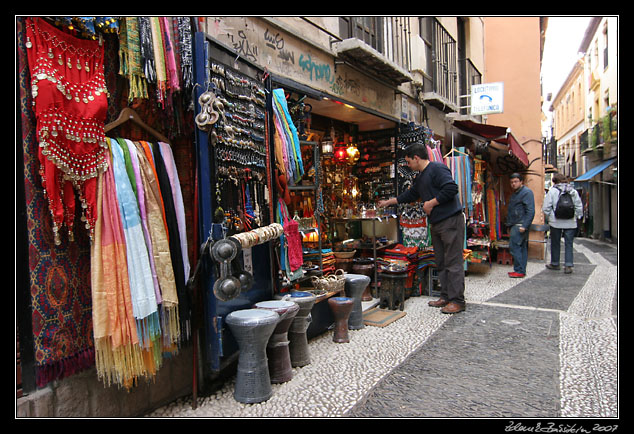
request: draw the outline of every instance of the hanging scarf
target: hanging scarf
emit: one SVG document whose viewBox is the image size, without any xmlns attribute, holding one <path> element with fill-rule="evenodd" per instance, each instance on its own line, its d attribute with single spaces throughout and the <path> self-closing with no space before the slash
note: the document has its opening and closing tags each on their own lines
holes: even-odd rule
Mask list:
<svg viewBox="0 0 634 434">
<path fill-rule="evenodd" d="M 140 51 L 142 70 L 147 80 L 152 83 L 156 83 L 156 75 L 153 44 L 151 24 L 148 17 L 138 17 L 138 21 L 140 45 Z"/>
<path fill-rule="evenodd" d="M 120 68 L 119 74 L 127 77 L 129 84 L 129 89 L 128 100 L 131 101 L 135 98 L 148 98 L 146 81 L 142 66 L 141 47 L 138 21 L 137 17 L 123 17 L 119 36 L 120 50 L 119 48 Z"/>
<path fill-rule="evenodd" d="M 182 75 L 183 85 L 185 89 L 191 89 L 193 86 L 193 51 L 192 36 L 191 19 L 188 17 L 176 17 L 177 23 L 178 41 L 180 56 L 180 66 Z"/>
<path fill-rule="evenodd" d="M 143 348 L 150 348 L 150 341 L 155 341 L 160 334 L 160 329 L 158 320 L 157 305 L 152 284 L 152 278 L 147 249 L 142 231 L 138 208 L 125 168 L 122 149 L 116 140 L 110 140 L 114 175 L 124 236 L 126 241 L 126 248 L 131 297 L 134 315 L 137 321 L 140 341 Z"/>
<path fill-rule="evenodd" d="M 304 173 L 303 165 L 299 143 L 299 139 L 296 128 L 289 114 L 283 89 L 273 89 L 273 109 L 279 123 L 275 124 L 282 141 L 286 144 L 290 173 L 287 173 L 289 181 L 292 185 L 300 181 Z"/>
<path fill-rule="evenodd" d="M 141 143 L 135 142 L 140 171 L 143 187 L 148 230 L 151 240 L 151 253 L 155 261 L 157 277 L 161 293 L 162 313 L 161 321 L 164 338 L 164 345 L 177 343 L 180 339 L 180 330 L 178 310 L 178 299 L 167 232 L 165 224 L 159 185 L 152 163 L 148 158 Z"/>
<path fill-rule="evenodd" d="M 175 52 L 172 40 L 170 23 L 166 17 L 161 17 L 161 25 L 163 33 L 164 53 L 165 53 L 166 67 L 169 91 L 172 92 L 180 90 L 180 85 L 177 67 L 176 64 Z"/>
<path fill-rule="evenodd" d="M 160 151 L 163 159 L 170 183 L 177 221 L 183 261 L 185 284 L 190 274 L 190 265 L 188 255 L 188 249 L 186 228 L 185 211 L 180 182 L 172 150 L 168 143 L 159 142 Z"/>
<path fill-rule="evenodd" d="M 135 191 L 139 208 L 139 213 L 145 241 L 148 249 L 150 266 L 152 273 L 152 279 L 156 300 L 159 305 L 162 301 L 156 270 L 156 264 L 152 253 L 153 249 L 152 240 L 148 227 L 147 214 L 145 202 L 145 196 L 142 177 L 139 164 L 136 148 L 132 142 L 126 139 L 119 142 L 129 159 L 133 172 L 133 177 L 130 177 L 131 183 Z M 126 169 L 128 160 L 126 159 Z"/>
<path fill-rule="evenodd" d="M 156 72 L 157 94 L 158 101 L 164 109 L 165 98 L 165 94 L 167 86 L 167 74 L 166 65 L 163 47 L 163 39 L 160 21 L 159 17 L 150 17 L 151 31 Z"/>
<path fill-rule="evenodd" d="M 93 333 L 95 345 L 95 361 L 98 377 L 109 385 L 114 382 L 130 388 L 135 378 L 143 373 L 145 369 L 139 343 L 130 294 L 130 281 L 128 275 L 125 240 L 116 192 L 113 170 L 109 170 L 99 176 L 98 201 L 98 215 L 94 241 L 91 246 L 91 281 L 93 308 Z M 110 156 L 106 154 L 106 159 L 110 164 Z"/>
<path fill-rule="evenodd" d="M 179 312 L 181 323 L 181 331 L 185 339 L 189 337 L 189 328 L 190 304 L 186 287 L 186 277 L 184 273 L 184 267 L 177 220 L 172 192 L 164 161 L 157 143 L 152 143 L 152 154 L 154 157 L 154 165 L 163 202 L 166 223 L 168 231 L 168 239 L 179 303 Z"/>
<path fill-rule="evenodd" d="M 103 69 L 104 49 L 97 41 L 78 39 L 59 30 L 38 17 L 26 18 L 27 51 L 34 108 L 37 124 L 39 169 L 52 218 L 52 228 L 56 244 L 62 243 L 58 232 L 67 225 L 69 239 L 73 240 L 73 227 L 75 216 L 75 193 L 79 197 L 83 214 L 82 219 L 92 237 L 96 216 L 96 177 L 107 168 L 104 156 L 106 152 L 103 129 L 108 103 Z"/>
</svg>

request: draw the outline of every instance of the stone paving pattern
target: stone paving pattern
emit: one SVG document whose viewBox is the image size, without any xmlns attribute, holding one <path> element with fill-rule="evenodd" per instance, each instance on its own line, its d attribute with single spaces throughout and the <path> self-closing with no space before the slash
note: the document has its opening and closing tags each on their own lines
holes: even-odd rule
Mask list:
<svg viewBox="0 0 634 434">
<path fill-rule="evenodd" d="M 192 409 L 191 396 L 180 399 L 151 413 L 148 417 L 254 418 L 261 417 L 293 418 L 316 417 L 384 418 L 618 418 L 618 331 L 617 246 L 586 239 L 575 239 L 575 268 L 572 274 L 544 269 L 544 261 L 529 260 L 526 279 L 509 279 L 506 274 L 512 267 L 497 264 L 468 274 L 466 280 L 467 311 L 453 315 L 442 315 L 439 309 L 426 306 L 431 297 L 412 297 L 406 301 L 404 317 L 384 328 L 372 327 L 350 331 L 350 344 L 332 343 L 332 330 L 309 341 L 312 364 L 294 370 L 293 380 L 273 387 L 273 396 L 264 403 L 243 405 L 233 399 L 234 376 L 212 395 L 198 398 L 197 409 Z"/>
</svg>

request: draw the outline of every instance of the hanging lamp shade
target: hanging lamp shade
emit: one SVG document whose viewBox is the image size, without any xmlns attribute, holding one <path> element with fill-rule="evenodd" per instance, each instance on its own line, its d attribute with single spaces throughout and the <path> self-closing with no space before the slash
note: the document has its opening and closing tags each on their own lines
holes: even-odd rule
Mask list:
<svg viewBox="0 0 634 434">
<path fill-rule="evenodd" d="M 350 144 L 345 150 L 346 155 L 345 160 L 348 165 L 353 165 L 358 161 L 360 157 L 360 153 L 356 145 L 354 144 Z"/>
</svg>

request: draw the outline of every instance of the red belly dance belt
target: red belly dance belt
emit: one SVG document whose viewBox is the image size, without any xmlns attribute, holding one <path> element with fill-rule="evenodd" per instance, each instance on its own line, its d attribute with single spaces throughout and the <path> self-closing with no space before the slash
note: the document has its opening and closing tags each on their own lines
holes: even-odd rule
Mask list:
<svg viewBox="0 0 634 434">
<path fill-rule="evenodd" d="M 108 104 L 103 65 L 104 49 L 99 41 L 79 39 L 56 28 L 40 18 L 27 18 L 27 39 L 26 43 L 34 110 L 37 124 L 39 170 L 52 217 L 52 226 L 56 244 L 60 244 L 60 231 L 63 225 L 67 225 L 69 240 L 73 240 L 73 225 L 75 217 L 76 193 L 80 202 L 81 218 L 92 239 L 92 235 L 97 215 L 96 202 L 97 175 L 108 167 L 103 153 L 108 151 L 104 135 L 104 126 Z"/>
</svg>

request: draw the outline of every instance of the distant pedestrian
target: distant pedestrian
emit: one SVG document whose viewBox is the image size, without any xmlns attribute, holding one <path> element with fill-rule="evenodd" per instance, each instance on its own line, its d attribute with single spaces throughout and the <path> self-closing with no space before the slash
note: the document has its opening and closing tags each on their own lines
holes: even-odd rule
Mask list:
<svg viewBox="0 0 634 434">
<path fill-rule="evenodd" d="M 514 271 L 508 273 L 509 277 L 516 278 L 523 278 L 526 274 L 526 268 L 528 256 L 528 239 L 530 226 L 533 220 L 535 212 L 535 205 L 533 193 L 531 189 L 523 185 L 523 179 L 521 175 L 517 173 L 513 173 L 510 177 L 510 184 L 513 191 L 508 206 L 506 224 L 510 229 L 509 251 L 513 258 L 513 265 Z"/>
<path fill-rule="evenodd" d="M 440 307 L 442 313 L 451 314 L 460 312 L 465 310 L 465 302 L 464 255 L 465 217 L 458 195 L 459 189 L 452 176 L 450 169 L 442 163 L 430 161 L 425 144 L 415 143 L 405 148 L 405 159 L 410 169 L 419 172 L 410 188 L 402 193 L 397 197 L 379 201 L 378 206 L 383 207 L 404 203 L 410 203 L 420 199 L 423 203 L 423 209 L 427 216 L 430 226 L 432 242 L 435 254 L 435 261 L 439 277 L 441 289 L 440 299 L 428 302 L 431 307 Z"/>
<path fill-rule="evenodd" d="M 577 229 L 577 220 L 583 217 L 583 208 L 581 200 L 578 193 L 568 181 L 564 175 L 557 173 L 552 177 L 553 185 L 545 196 L 542 208 L 547 223 L 550 227 L 551 249 L 551 254 L 550 263 L 545 266 L 549 269 L 554 270 L 560 270 L 560 256 L 561 238 L 563 234 L 565 247 L 564 262 L 564 272 L 568 274 L 571 273 L 574 266 L 573 253 L 573 242 Z"/>
</svg>

